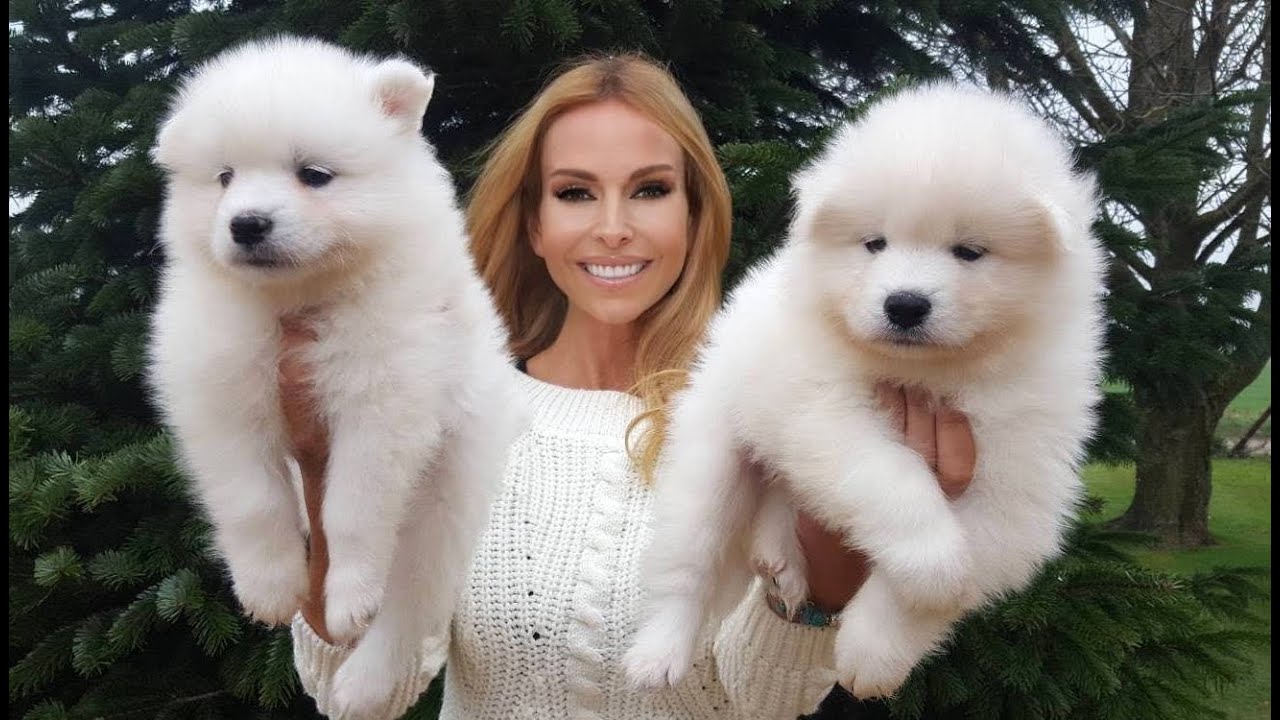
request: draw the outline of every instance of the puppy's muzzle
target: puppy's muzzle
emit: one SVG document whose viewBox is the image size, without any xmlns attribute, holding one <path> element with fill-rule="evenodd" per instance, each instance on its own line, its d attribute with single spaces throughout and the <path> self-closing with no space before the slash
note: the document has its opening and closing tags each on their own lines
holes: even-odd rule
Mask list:
<svg viewBox="0 0 1280 720">
<path fill-rule="evenodd" d="M 886 298 L 884 305 L 884 312 L 889 321 L 897 328 L 904 330 L 915 328 L 925 322 L 932 309 L 931 300 L 917 292 L 894 292 Z"/>
<path fill-rule="evenodd" d="M 229 225 L 232 238 L 236 244 L 247 248 L 258 245 L 266 239 L 272 229 L 273 223 L 269 217 L 254 213 L 243 213 L 232 218 Z"/>
</svg>

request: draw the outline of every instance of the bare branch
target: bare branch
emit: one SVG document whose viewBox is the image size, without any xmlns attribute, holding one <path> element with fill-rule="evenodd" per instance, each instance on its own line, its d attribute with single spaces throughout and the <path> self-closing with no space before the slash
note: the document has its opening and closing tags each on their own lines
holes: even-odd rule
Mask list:
<svg viewBox="0 0 1280 720">
<path fill-rule="evenodd" d="M 1256 174 L 1237 189 L 1233 194 L 1212 210 L 1202 214 L 1192 221 L 1187 229 L 1189 234 L 1195 237 L 1206 235 L 1221 224 L 1229 220 L 1249 203 L 1255 199 L 1265 197 L 1270 190 L 1270 158 L 1266 158 L 1264 171 Z"/>
<path fill-rule="evenodd" d="M 1120 248 L 1112 248 L 1111 252 L 1129 268 L 1134 273 L 1150 285 L 1153 284 L 1153 268 L 1143 262 L 1139 256 L 1130 249 L 1122 247 Z"/>
<path fill-rule="evenodd" d="M 1112 14 L 1108 13 L 1100 13 L 1100 18 L 1112 32 L 1124 50 L 1131 59 L 1136 57 L 1136 51 L 1132 39 Z"/>
<path fill-rule="evenodd" d="M 1257 4 L 1257 0 L 1249 0 L 1241 4 L 1238 12 L 1230 18 L 1224 36 L 1228 38 L 1232 36 L 1240 26 L 1251 14 Z M 1268 3 L 1267 13 L 1269 16 L 1269 5 Z"/>
<path fill-rule="evenodd" d="M 1243 80 L 1248 79 L 1248 75 L 1253 59 L 1265 41 L 1265 33 L 1260 32 L 1245 50 L 1231 73 L 1219 81 L 1219 87 L 1223 89 L 1229 89 Z"/>
<path fill-rule="evenodd" d="M 1137 280 L 1133 271 L 1128 264 L 1121 260 L 1113 254 L 1108 263 L 1106 278 L 1106 284 L 1110 291 L 1114 292 L 1121 291 L 1138 291 L 1142 289 L 1140 284 Z"/>
<path fill-rule="evenodd" d="M 1242 213 L 1237 215 L 1228 223 L 1222 228 L 1218 232 L 1201 250 L 1195 260 L 1197 264 L 1204 265 L 1222 245 L 1229 238 L 1240 228 L 1246 215 Z"/>
<path fill-rule="evenodd" d="M 1213 93 L 1218 89 L 1215 83 L 1215 71 L 1219 64 L 1220 58 L 1229 36 L 1231 0 L 1213 0 L 1209 18 L 1201 17 L 1203 25 L 1203 37 L 1195 54 L 1195 84 L 1198 91 Z"/>
<path fill-rule="evenodd" d="M 1083 95 L 1096 116 L 1101 127 L 1096 129 L 1105 134 L 1107 130 L 1114 131 L 1122 127 L 1124 123 L 1120 110 L 1102 88 L 1069 25 L 1065 22 L 1060 22 L 1052 30 L 1052 37 L 1062 56 L 1066 61 L 1072 76 L 1082 83 L 1084 91 Z"/>
</svg>

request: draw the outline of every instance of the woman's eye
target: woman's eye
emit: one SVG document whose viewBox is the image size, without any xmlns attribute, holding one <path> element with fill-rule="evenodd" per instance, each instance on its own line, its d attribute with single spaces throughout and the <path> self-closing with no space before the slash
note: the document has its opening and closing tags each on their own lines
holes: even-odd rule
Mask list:
<svg viewBox="0 0 1280 720">
<path fill-rule="evenodd" d="M 592 199 L 591 195 L 586 188 L 578 186 L 571 186 L 555 191 L 554 196 L 558 199 L 569 202 L 578 202 Z"/>
<path fill-rule="evenodd" d="M 875 235 L 864 238 L 863 243 L 866 249 L 873 254 L 883 251 L 887 246 L 887 241 L 883 236 Z"/>
<path fill-rule="evenodd" d="M 953 246 L 952 251 L 953 256 L 965 262 L 973 262 L 983 257 L 987 253 L 986 249 L 976 245 L 970 244 L 960 244 Z"/>
<path fill-rule="evenodd" d="M 671 190 L 670 186 L 665 183 L 659 182 L 650 182 L 645 184 L 638 188 L 633 197 L 640 198 L 659 198 L 670 194 Z"/>
</svg>

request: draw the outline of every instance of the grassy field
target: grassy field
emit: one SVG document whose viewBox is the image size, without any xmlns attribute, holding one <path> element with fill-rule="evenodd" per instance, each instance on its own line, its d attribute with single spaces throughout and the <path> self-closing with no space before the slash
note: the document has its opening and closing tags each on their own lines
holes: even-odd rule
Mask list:
<svg viewBox="0 0 1280 720">
<path fill-rule="evenodd" d="M 1231 443 L 1240 437 L 1271 403 L 1271 364 L 1269 361 L 1258 378 L 1236 398 L 1224 414 L 1217 431 L 1217 436 Z M 1269 419 L 1259 431 L 1256 437 L 1263 438 L 1271 438 L 1271 423 Z"/>
<path fill-rule="evenodd" d="M 1269 360 L 1258 378 L 1235 399 L 1225 412 L 1217 429 L 1217 435 L 1228 447 L 1237 440 L 1271 403 L 1271 364 Z M 1270 439 L 1272 422 L 1268 420 L 1254 437 Z M 1124 389 L 1123 385 L 1109 382 L 1106 386 L 1108 392 L 1118 392 Z"/>
<path fill-rule="evenodd" d="M 1210 505 L 1210 527 L 1217 544 L 1203 549 L 1173 552 L 1143 551 L 1137 553 L 1139 559 L 1151 566 L 1181 573 L 1190 573 L 1218 566 L 1271 566 L 1271 466 L 1269 457 L 1244 460 L 1215 459 L 1213 466 L 1213 492 Z M 1271 655 L 1269 647 L 1252 653 L 1253 668 L 1248 677 L 1225 691 L 1220 705 L 1230 720 L 1263 720 L 1271 717 Z M 1093 465 L 1085 469 L 1085 480 L 1091 492 L 1107 501 L 1103 519 L 1111 519 L 1128 507 L 1134 493 L 1134 471 L 1132 466 L 1109 466 Z M 1257 614 L 1267 619 L 1266 632 L 1270 632 L 1271 602 L 1267 601 L 1255 609 Z M 1269 365 L 1266 374 L 1266 398 L 1258 412 L 1270 401 Z"/>
</svg>

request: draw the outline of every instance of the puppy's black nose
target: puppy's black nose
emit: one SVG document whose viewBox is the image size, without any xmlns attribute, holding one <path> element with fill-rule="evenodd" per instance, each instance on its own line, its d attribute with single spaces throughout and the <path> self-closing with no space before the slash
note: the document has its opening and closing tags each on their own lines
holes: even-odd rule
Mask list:
<svg viewBox="0 0 1280 720">
<path fill-rule="evenodd" d="M 230 222 L 230 229 L 233 241 L 239 245 L 252 246 L 258 244 L 264 240 L 271 229 L 273 224 L 269 217 L 250 213 L 236 215 Z"/>
<path fill-rule="evenodd" d="M 886 315 L 891 323 L 901 329 L 911 329 L 923 323 L 931 311 L 931 302 L 927 297 L 913 292 L 895 292 L 885 300 L 884 309 Z"/>
</svg>

